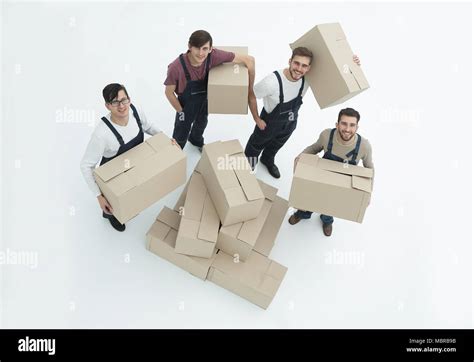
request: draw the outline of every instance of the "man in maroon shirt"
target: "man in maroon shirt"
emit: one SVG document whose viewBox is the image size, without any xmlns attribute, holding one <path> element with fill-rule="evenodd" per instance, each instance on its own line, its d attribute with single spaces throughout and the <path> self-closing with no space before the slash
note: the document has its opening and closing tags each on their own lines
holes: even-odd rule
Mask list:
<svg viewBox="0 0 474 362">
<path fill-rule="evenodd" d="M 241 55 L 213 48 L 211 35 L 206 30 L 197 30 L 191 34 L 188 44 L 188 51 L 176 58 L 168 67 L 167 77 L 164 83 L 165 87 L 165 95 L 176 112 L 173 137 L 183 149 L 188 140 L 201 151 L 204 144 L 203 134 L 208 122 L 207 93 L 208 74 L 210 69 L 225 62 L 242 63 L 248 68 L 249 78 L 249 89 L 248 94 L 249 108 L 254 118 L 259 118 L 256 99 L 253 89 L 255 74 L 255 62 L 253 57 L 249 55 Z"/>
</svg>

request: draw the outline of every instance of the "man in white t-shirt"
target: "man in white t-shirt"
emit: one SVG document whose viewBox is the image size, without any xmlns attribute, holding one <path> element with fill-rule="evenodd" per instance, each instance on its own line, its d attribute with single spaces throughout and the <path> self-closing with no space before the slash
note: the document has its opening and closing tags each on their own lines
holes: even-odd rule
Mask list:
<svg viewBox="0 0 474 362">
<path fill-rule="evenodd" d="M 103 212 L 103 217 L 108 219 L 113 227 L 119 231 L 125 231 L 125 225 L 120 223 L 113 215 L 113 209 L 107 200 L 102 194 L 93 176 L 93 172 L 98 163 L 101 165 L 136 146 L 144 141 L 144 132 L 150 135 L 154 135 L 162 131 L 156 125 L 148 121 L 144 113 L 132 104 L 126 89 L 123 85 L 117 83 L 113 83 L 106 86 L 103 90 L 103 94 L 106 108 L 111 112 L 103 117 L 96 127 L 92 135 L 80 164 L 82 174 L 92 193 L 97 197 L 100 207 Z M 132 117 L 128 117 L 132 109 Z M 171 142 L 177 145 L 173 138 Z"/>
<path fill-rule="evenodd" d="M 245 153 L 251 166 L 255 167 L 261 154 L 260 160 L 267 168 L 270 174 L 276 178 L 280 178 L 279 168 L 274 163 L 275 155 L 290 137 L 297 125 L 298 111 L 302 103 L 302 97 L 307 93 L 308 85 L 303 76 L 310 70 L 313 57 L 313 53 L 305 47 L 298 47 L 293 50 L 289 63 L 289 67 L 282 70 L 275 71 L 254 86 L 255 98 L 263 98 L 264 106 L 260 115 L 256 120 L 256 126 L 246 145 Z M 354 62 L 360 65 L 358 57 L 354 55 Z"/>
</svg>

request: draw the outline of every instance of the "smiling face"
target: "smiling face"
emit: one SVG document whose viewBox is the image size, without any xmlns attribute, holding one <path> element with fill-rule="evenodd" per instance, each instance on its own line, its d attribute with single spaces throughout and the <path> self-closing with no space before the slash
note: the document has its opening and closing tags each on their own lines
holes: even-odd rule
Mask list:
<svg viewBox="0 0 474 362">
<path fill-rule="evenodd" d="M 202 46 L 200 47 L 191 46 L 189 43 L 188 46 L 189 51 L 188 55 L 190 58 L 192 64 L 195 65 L 201 65 L 206 59 L 209 54 L 212 50 L 212 48 L 209 41 Z"/>
<path fill-rule="evenodd" d="M 358 128 L 358 124 L 357 117 L 353 116 L 343 115 L 342 114 L 339 120 L 336 124 L 336 128 L 341 138 L 345 141 L 350 141 L 354 136 L 357 132 Z"/>
<path fill-rule="evenodd" d="M 106 107 L 111 113 L 114 118 L 123 118 L 128 116 L 129 112 L 130 105 L 130 101 L 127 95 L 124 90 L 120 90 L 117 95 L 110 103 L 106 103 Z"/>
<path fill-rule="evenodd" d="M 309 70 L 311 66 L 310 64 L 311 60 L 309 57 L 296 55 L 291 59 L 289 61 L 289 72 L 291 77 L 296 81 L 302 78 Z"/>
</svg>

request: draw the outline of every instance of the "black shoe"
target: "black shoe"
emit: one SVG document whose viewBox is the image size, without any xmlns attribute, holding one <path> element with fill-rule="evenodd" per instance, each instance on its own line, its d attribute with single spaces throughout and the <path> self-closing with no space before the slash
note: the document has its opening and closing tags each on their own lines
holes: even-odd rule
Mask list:
<svg viewBox="0 0 474 362">
<path fill-rule="evenodd" d="M 278 179 L 279 177 L 280 179 L 280 173 L 278 168 L 274 163 L 270 164 L 267 163 L 261 160 L 261 163 L 265 165 L 267 168 L 271 176 Z"/>
<path fill-rule="evenodd" d="M 125 224 L 121 224 L 113 215 L 107 214 L 104 211 L 103 213 L 103 217 L 109 220 L 109 221 L 113 228 L 117 230 L 118 231 L 122 232 L 126 229 Z"/>
</svg>

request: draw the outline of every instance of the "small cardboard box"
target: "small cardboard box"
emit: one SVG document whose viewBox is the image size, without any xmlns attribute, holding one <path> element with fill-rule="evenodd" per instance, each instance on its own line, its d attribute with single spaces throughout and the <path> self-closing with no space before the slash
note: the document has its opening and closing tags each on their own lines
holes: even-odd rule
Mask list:
<svg viewBox="0 0 474 362">
<path fill-rule="evenodd" d="M 208 113 L 213 114 L 248 114 L 248 95 L 249 79 L 248 70 L 244 64 L 224 63 L 209 70 L 208 87 Z M 231 47 L 217 46 L 218 49 L 233 52 L 236 54 L 248 55 L 248 47 Z"/>
<path fill-rule="evenodd" d="M 278 190 L 262 181 L 258 180 L 261 188 L 265 196 L 265 200 L 262 208 L 257 218 L 243 222 L 227 226 L 222 227 L 219 231 L 217 242 L 217 248 L 235 257 L 237 254 L 240 261 L 246 261 L 252 250 L 257 250 L 267 256 L 271 250 L 284 217 L 288 208 L 288 202 L 280 198 L 276 195 Z"/>
<path fill-rule="evenodd" d="M 201 257 L 209 258 L 214 254 L 220 223 L 218 216 L 207 189 L 202 175 L 196 171 L 194 171 L 185 190 L 186 193 L 184 205 L 180 212 L 181 216 L 176 242 L 175 251 L 178 253 Z"/>
<path fill-rule="evenodd" d="M 289 200 L 289 205 L 302 210 L 312 211 L 344 219 L 362 223 L 366 209 L 370 201 L 372 189 L 373 169 L 356 166 L 345 163 L 324 159 L 316 155 L 302 154 L 298 163 L 293 177 Z"/>
<path fill-rule="evenodd" d="M 175 252 L 175 246 L 180 216 L 177 212 L 166 207 L 164 207 L 149 230 L 146 235 L 147 245 L 147 249 L 151 252 L 187 271 L 200 279 L 205 280 L 207 276 L 210 267 L 216 255 L 216 250 L 211 258 L 204 258 L 180 254 Z"/>
<path fill-rule="evenodd" d="M 289 45 L 292 50 L 298 47 L 305 47 L 309 49 L 313 52 L 313 59 L 311 68 L 305 76 L 321 109 L 340 104 L 369 88 L 369 85 L 361 67 L 353 62 L 353 53 L 351 49 L 341 26 L 339 23 L 317 25 L 297 40 Z"/>
<path fill-rule="evenodd" d="M 260 212 L 264 202 L 264 195 L 255 176 L 251 171 L 251 168 L 245 156 L 241 145 L 238 140 L 224 141 L 226 142 L 219 141 L 207 144 L 203 148 L 202 156 L 197 168 L 198 171 L 203 175 L 206 185 L 223 226 L 234 224 L 256 218 Z"/>
<path fill-rule="evenodd" d="M 220 286 L 240 296 L 265 309 L 269 306 L 278 290 L 287 270 L 287 268 L 276 262 L 271 260 L 255 251 L 251 252 L 248 258 L 245 262 L 234 262 L 234 258 L 220 250 L 217 254 L 210 268 L 207 279 Z"/>
<path fill-rule="evenodd" d="M 94 177 L 101 191 L 113 208 L 115 217 L 122 223 L 127 222 L 140 212 L 156 202 L 166 195 L 174 190 L 186 181 L 186 155 L 178 146 L 172 145 L 170 139 L 161 132 L 152 137 L 94 170 Z"/>
</svg>

